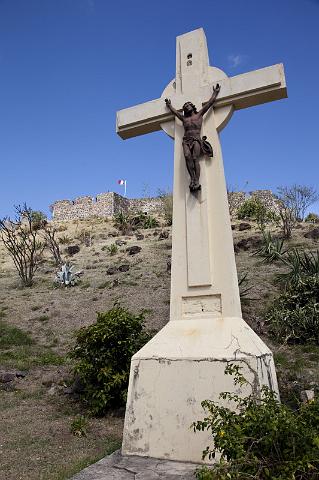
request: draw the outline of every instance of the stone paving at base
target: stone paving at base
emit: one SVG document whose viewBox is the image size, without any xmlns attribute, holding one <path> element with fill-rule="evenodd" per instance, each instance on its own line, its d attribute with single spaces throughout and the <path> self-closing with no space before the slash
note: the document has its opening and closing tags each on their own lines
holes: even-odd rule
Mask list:
<svg viewBox="0 0 319 480">
<path fill-rule="evenodd" d="M 163 460 L 146 457 L 130 456 L 122 456 L 119 450 L 86 468 L 74 476 L 69 480 L 195 480 L 194 472 L 197 466 L 194 464 Z"/>
</svg>

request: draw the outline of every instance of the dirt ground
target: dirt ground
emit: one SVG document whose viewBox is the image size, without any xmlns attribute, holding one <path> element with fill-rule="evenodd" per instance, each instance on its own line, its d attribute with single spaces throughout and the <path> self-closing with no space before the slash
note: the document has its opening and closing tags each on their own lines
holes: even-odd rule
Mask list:
<svg viewBox="0 0 319 480">
<path fill-rule="evenodd" d="M 139 231 L 145 237 L 138 241 L 135 235 L 125 237 L 118 234 L 111 221 L 94 219 L 86 221 L 62 222 L 56 225 L 61 239 L 63 256 L 66 245 L 80 245 L 80 251 L 70 259 L 77 269 L 84 271 L 80 284 L 71 288 L 57 288 L 54 284 L 55 268 L 48 253 L 36 274 L 34 286 L 22 289 L 12 262 L 1 244 L 0 249 L 0 322 L 23 331 L 29 341 L 2 347 L 0 337 L 0 374 L 14 373 L 17 377 L 11 382 L 0 381 L 0 480 L 57 480 L 68 479 L 76 472 L 120 446 L 123 423 L 123 410 L 113 412 L 102 419 L 87 418 L 87 436 L 75 436 L 71 430 L 72 422 L 81 415 L 88 416 L 80 402 L 64 392 L 70 382 L 72 365 L 67 355 L 74 341 L 74 332 L 82 326 L 94 323 L 97 311 L 106 311 L 117 301 L 134 312 L 146 310 L 147 327 L 156 331 L 163 327 L 169 318 L 170 271 L 167 265 L 171 255 L 171 238 L 159 239 L 159 233 L 164 230 L 170 232 L 168 227 Z M 303 388 L 316 388 L 319 384 L 319 349 L 312 347 L 292 347 L 277 345 L 268 338 L 263 322 L 263 310 L 279 292 L 274 277 L 281 267 L 274 265 L 260 265 L 260 258 L 252 255 L 256 248 L 251 247 L 246 250 L 237 247 L 236 260 L 240 278 L 247 273 L 245 287 L 252 287 L 243 300 L 243 317 L 274 351 L 283 398 L 289 398 Z M 311 227 L 303 223 L 294 233 L 291 244 L 316 250 L 317 244 L 302 235 Z M 235 245 L 241 240 L 253 237 L 257 243 L 261 236 L 256 227 L 240 232 L 237 225 L 233 232 Z M 112 257 L 107 248 L 118 239 L 126 242 Z M 108 267 L 129 265 L 129 271 L 107 275 Z M 140 246 L 142 251 L 132 257 L 125 249 L 134 245 Z"/>
</svg>

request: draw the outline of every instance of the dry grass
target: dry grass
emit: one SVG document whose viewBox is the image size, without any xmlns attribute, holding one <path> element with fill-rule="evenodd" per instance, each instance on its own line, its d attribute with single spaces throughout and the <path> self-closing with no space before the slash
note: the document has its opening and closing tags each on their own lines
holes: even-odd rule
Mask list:
<svg viewBox="0 0 319 480">
<path fill-rule="evenodd" d="M 135 237 L 116 237 L 108 236 L 114 229 L 111 222 L 96 219 L 89 221 L 76 221 L 57 225 L 60 230 L 60 236 L 68 237 L 70 244 L 80 244 L 81 251 L 69 260 L 80 270 L 84 270 L 83 280 L 78 286 L 68 289 L 55 288 L 53 284 L 55 269 L 48 255 L 35 278 L 34 287 L 22 289 L 12 263 L 0 245 L 0 322 L 24 331 L 33 341 L 26 345 L 14 344 L 4 348 L 0 347 L 0 370 L 18 369 L 27 371 L 27 377 L 16 379 L 13 389 L 0 389 L 1 432 L 0 449 L 1 458 L 0 479 L 11 480 L 26 479 L 60 480 L 69 478 L 72 474 L 119 446 L 121 439 L 123 416 L 110 415 L 101 419 L 88 419 L 88 433 L 86 437 L 77 437 L 71 434 L 70 426 L 76 415 L 85 413 L 80 405 L 64 394 L 63 390 L 69 379 L 70 366 L 66 355 L 72 345 L 74 331 L 95 321 L 97 311 L 109 310 L 116 300 L 132 311 L 147 310 L 147 324 L 150 329 L 159 330 L 169 319 L 169 303 L 170 277 L 167 271 L 167 262 L 170 258 L 170 239 L 159 241 L 152 230 L 144 230 L 145 240 L 137 241 Z M 280 268 L 276 265 L 260 266 L 258 258 L 251 255 L 252 251 L 240 251 L 236 256 L 239 274 L 248 273 L 248 281 L 253 287 L 248 296 L 252 299 L 243 303 L 244 318 L 262 335 L 266 335 L 262 323 L 263 308 L 278 292 L 274 279 Z M 304 351 L 270 345 L 274 348 L 279 368 L 279 376 L 284 386 L 304 376 L 304 383 L 318 380 L 318 350 Z M 315 243 L 303 237 L 304 230 L 296 230 L 291 243 L 313 247 Z M 259 235 L 257 229 L 243 232 L 234 231 L 234 242 L 249 236 Z M 130 264 L 129 271 L 106 275 L 108 267 Z M 107 248 L 119 238 L 128 243 L 119 247 L 117 253 L 110 255 Z M 127 255 L 126 248 L 133 245 L 142 246 L 142 251 L 134 256 Z M 289 360 L 293 355 L 296 360 L 293 365 Z M 91 240 L 85 243 L 87 231 Z M 65 244 L 61 249 L 64 255 Z"/>
</svg>

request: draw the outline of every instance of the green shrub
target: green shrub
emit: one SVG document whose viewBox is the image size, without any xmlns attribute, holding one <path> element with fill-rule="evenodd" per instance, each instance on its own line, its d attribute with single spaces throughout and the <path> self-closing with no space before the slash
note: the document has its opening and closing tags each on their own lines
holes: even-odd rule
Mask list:
<svg viewBox="0 0 319 480">
<path fill-rule="evenodd" d="M 70 428 L 71 433 L 75 436 L 81 437 L 85 437 L 87 434 L 87 419 L 86 417 L 82 415 L 77 415 L 71 423 Z"/>
<path fill-rule="evenodd" d="M 131 219 L 129 214 L 126 212 L 121 211 L 113 216 L 113 223 L 116 228 L 123 234 L 121 235 L 127 235 L 131 233 L 132 229 Z"/>
<path fill-rule="evenodd" d="M 131 215 L 130 219 L 133 229 L 140 228 L 144 228 L 144 229 L 157 227 L 159 225 L 157 220 L 155 218 L 148 214 L 143 212 L 138 212 L 138 213 Z"/>
<path fill-rule="evenodd" d="M 106 246 L 106 249 L 111 256 L 114 256 L 118 251 L 118 247 L 115 243 L 111 243 L 113 244 Z"/>
<path fill-rule="evenodd" d="M 125 405 L 128 384 L 131 358 L 150 338 L 150 334 L 145 331 L 144 324 L 144 312 L 134 315 L 124 308 L 116 305 L 107 312 L 97 314 L 97 322 L 89 326 L 81 328 L 76 335 L 76 344 L 71 354 L 76 362 L 74 371 L 80 378 L 84 386 L 83 399 L 88 405 L 94 415 L 102 415 L 110 408 Z"/>
<path fill-rule="evenodd" d="M 311 212 L 312 213 L 309 213 L 305 219 L 305 222 L 314 223 L 319 223 L 319 215 L 315 213 Z"/>
<path fill-rule="evenodd" d="M 47 223 L 47 217 L 44 213 L 40 211 L 36 211 L 32 210 L 31 214 L 32 226 L 34 230 L 38 230 L 44 227 Z"/>
<path fill-rule="evenodd" d="M 241 220 L 247 219 L 256 221 L 260 228 L 263 229 L 266 223 L 270 222 L 274 219 L 274 215 L 272 211 L 267 208 L 261 201 L 260 199 L 252 197 L 246 200 L 237 211 L 237 218 Z"/>
<path fill-rule="evenodd" d="M 224 405 L 206 399 L 202 404 L 207 414 L 203 421 L 194 422 L 193 427 L 195 431 L 210 430 L 214 441 L 214 446 L 206 448 L 203 453 L 203 458 L 215 458 L 216 453 L 221 453 L 221 458 L 212 468 L 204 467 L 196 471 L 197 480 L 307 480 L 313 480 L 318 479 L 319 471 L 319 402 L 315 401 L 301 406 L 295 411 L 280 403 L 275 394 L 264 386 L 259 394 L 254 394 L 241 398 L 236 394 L 225 392 L 220 394 L 220 398 L 224 401 Z M 235 385 L 247 383 L 241 374 L 239 366 L 229 365 L 224 372 L 234 374 Z M 231 401 L 236 407 L 232 410 L 225 406 L 225 401 Z"/>
<path fill-rule="evenodd" d="M 279 341 L 287 341 L 291 343 L 302 343 L 313 342 L 319 345 L 319 276 L 315 275 L 313 276 L 304 276 L 297 284 L 293 283 L 276 299 L 266 314 L 266 322 L 272 335 Z"/>
</svg>

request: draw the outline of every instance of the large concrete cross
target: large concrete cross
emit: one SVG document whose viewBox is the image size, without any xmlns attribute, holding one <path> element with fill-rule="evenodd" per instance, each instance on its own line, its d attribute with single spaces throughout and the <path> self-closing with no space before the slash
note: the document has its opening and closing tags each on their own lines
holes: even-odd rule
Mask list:
<svg viewBox="0 0 319 480">
<path fill-rule="evenodd" d="M 218 68 L 209 66 L 207 45 L 203 28 L 177 37 L 176 52 L 176 76 L 163 91 L 161 98 L 119 111 L 117 115 L 117 133 L 124 139 L 162 129 L 175 140 L 174 151 L 173 221 L 172 238 L 172 265 L 170 311 L 170 322 L 141 350 L 132 358 L 131 373 L 123 441 L 123 453 L 199 462 L 203 448 L 208 444 L 207 436 L 200 441 L 188 432 L 193 420 L 201 417 L 200 402 L 206 398 L 218 398 L 219 392 L 233 387 L 225 379 L 223 361 L 241 361 L 248 365 L 247 376 L 256 371 L 258 385 L 266 384 L 277 390 L 276 376 L 271 352 L 241 318 L 241 309 L 225 180 L 219 134 L 236 110 L 287 97 L 283 65 L 279 64 L 230 78 Z M 172 116 L 164 101 L 166 97 L 170 98 L 174 107 L 180 110 L 186 101 L 194 103 L 198 109 L 208 101 L 217 82 L 222 86 L 216 102 L 204 119 L 202 131 L 214 148 L 214 158 L 203 157 L 201 161 L 201 190 L 195 194 L 190 192 L 188 174 L 182 148 L 183 127 L 180 121 Z"/>
<path fill-rule="evenodd" d="M 234 257 L 221 150 L 218 133 L 226 124 L 232 115 L 233 111 L 286 97 L 286 87 L 284 73 L 282 64 L 276 65 L 229 78 L 218 68 L 209 66 L 208 50 L 203 28 L 177 37 L 176 52 L 176 76 L 165 89 L 161 98 L 117 112 L 117 132 L 124 139 L 162 129 L 175 139 L 174 162 L 174 204 L 172 260 L 171 319 L 178 319 L 188 315 L 190 310 L 196 315 L 200 315 L 202 309 L 210 311 L 216 315 L 241 316 L 237 279 Z M 188 191 L 188 175 L 182 149 L 183 128 L 180 121 L 172 116 L 165 104 L 164 99 L 169 96 L 174 107 L 180 110 L 186 101 L 192 101 L 199 109 L 211 97 L 213 85 L 217 82 L 222 86 L 213 110 L 206 115 L 202 132 L 212 144 L 215 153 L 213 159 L 205 157 L 201 162 L 201 175 L 202 190 L 198 197 Z M 192 298 L 199 295 L 208 297 L 194 306 Z"/>
</svg>

